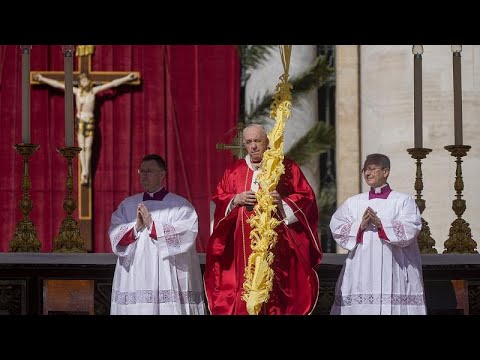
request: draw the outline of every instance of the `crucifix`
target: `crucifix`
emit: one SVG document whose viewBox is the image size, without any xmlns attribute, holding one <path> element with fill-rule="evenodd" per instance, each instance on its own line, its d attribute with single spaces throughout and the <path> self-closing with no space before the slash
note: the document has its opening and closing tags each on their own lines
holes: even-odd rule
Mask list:
<svg viewBox="0 0 480 360">
<path fill-rule="evenodd" d="M 241 159 L 242 158 L 246 155 L 246 151 L 242 143 L 243 135 L 243 130 L 245 126 L 243 122 L 239 122 L 237 126 L 237 131 L 236 135 L 231 144 L 217 143 L 216 145 L 216 149 L 219 150 L 228 150 L 232 151 L 232 152 L 237 159 Z"/>
<path fill-rule="evenodd" d="M 77 147 L 83 148 L 79 155 L 78 170 L 79 177 L 78 198 L 79 227 L 82 236 L 85 240 L 87 251 L 92 251 L 92 190 L 91 161 L 95 124 L 95 96 L 101 91 L 124 84 L 135 85 L 140 85 L 140 72 L 104 71 L 92 71 L 92 65 L 93 45 L 80 45 L 75 49 L 78 62 L 77 70 L 73 72 L 73 80 L 76 109 Z M 64 80 L 65 76 L 63 71 L 30 71 L 30 85 L 44 84 L 65 90 Z"/>
</svg>

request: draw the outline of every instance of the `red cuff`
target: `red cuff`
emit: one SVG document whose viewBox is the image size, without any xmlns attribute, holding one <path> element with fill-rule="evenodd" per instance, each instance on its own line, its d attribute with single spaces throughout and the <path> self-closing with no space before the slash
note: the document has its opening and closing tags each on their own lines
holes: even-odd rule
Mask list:
<svg viewBox="0 0 480 360">
<path fill-rule="evenodd" d="M 118 244 L 118 245 L 123 246 L 127 246 L 134 242 L 135 240 L 133 233 L 133 228 L 132 228 L 124 235 Z"/>
<path fill-rule="evenodd" d="M 152 220 L 152 225 L 150 233 L 150 237 L 155 240 L 157 240 L 157 235 L 155 225 L 155 224 Z"/>
<path fill-rule="evenodd" d="M 384 240 L 389 241 L 389 240 L 382 226 L 379 230 L 378 228 L 378 234 L 379 238 Z"/>
<path fill-rule="evenodd" d="M 363 243 L 363 234 L 365 230 L 360 230 L 360 227 L 357 233 L 356 239 L 356 243 Z"/>
</svg>

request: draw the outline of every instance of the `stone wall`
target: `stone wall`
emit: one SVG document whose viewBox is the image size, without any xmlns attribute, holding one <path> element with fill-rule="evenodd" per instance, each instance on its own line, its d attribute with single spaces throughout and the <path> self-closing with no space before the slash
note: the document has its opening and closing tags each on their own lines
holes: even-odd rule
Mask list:
<svg viewBox="0 0 480 360">
<path fill-rule="evenodd" d="M 360 162 L 357 169 L 367 154 L 376 152 L 385 153 L 391 158 L 392 166 L 389 182 L 394 190 L 415 194 L 415 162 L 405 149 L 413 147 L 413 100 L 413 62 L 412 45 L 361 45 L 360 50 L 359 72 L 360 76 Z M 456 165 L 452 156 L 443 147 L 454 143 L 452 52 L 449 45 L 424 45 L 423 66 L 423 146 L 433 150 L 423 162 L 422 166 L 424 186 L 423 197 L 426 201 L 426 209 L 423 216 L 429 224 L 438 252 L 444 251 L 443 243 L 447 240 L 451 222 L 457 217 L 451 208 L 455 193 L 454 186 Z M 477 244 L 480 238 L 480 225 L 476 216 L 480 211 L 480 198 L 475 191 L 480 173 L 480 46 L 464 45 L 462 53 L 463 134 L 464 144 L 472 147 L 462 165 L 465 188 L 463 192 L 467 207 L 463 217 L 470 225 L 473 237 Z M 353 114 L 356 103 L 343 102 L 342 108 L 337 108 L 337 118 L 348 106 Z M 338 152 L 345 152 L 346 147 L 351 145 L 337 142 Z M 359 173 L 350 175 L 355 179 L 361 179 Z M 366 186 L 362 179 L 362 191 L 367 191 Z M 352 77 L 352 89 L 356 86 L 354 77 Z M 337 156 L 337 167 L 343 159 Z M 355 125 L 351 124 L 351 131 L 355 133 Z M 355 185 L 354 180 L 351 186 L 353 192 Z M 348 131 L 345 129 L 339 130 L 337 122 L 337 131 Z M 342 181 L 339 173 L 338 182 Z M 340 74 L 342 69 L 336 68 Z M 352 156 L 356 155 L 353 149 Z"/>
</svg>

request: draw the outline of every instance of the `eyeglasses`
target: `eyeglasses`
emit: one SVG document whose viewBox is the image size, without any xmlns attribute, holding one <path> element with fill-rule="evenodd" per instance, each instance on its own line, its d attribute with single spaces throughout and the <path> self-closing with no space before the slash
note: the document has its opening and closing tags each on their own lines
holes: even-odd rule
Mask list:
<svg viewBox="0 0 480 360">
<path fill-rule="evenodd" d="M 142 169 L 138 169 L 138 174 L 145 174 L 149 175 L 157 172 L 161 172 L 164 170 L 158 170 L 146 169 L 148 170 Z"/>
<path fill-rule="evenodd" d="M 378 171 L 386 169 L 384 168 L 364 168 L 362 169 L 361 170 L 363 174 L 364 174 L 368 172 L 368 173 L 372 174 L 376 174 Z"/>
</svg>

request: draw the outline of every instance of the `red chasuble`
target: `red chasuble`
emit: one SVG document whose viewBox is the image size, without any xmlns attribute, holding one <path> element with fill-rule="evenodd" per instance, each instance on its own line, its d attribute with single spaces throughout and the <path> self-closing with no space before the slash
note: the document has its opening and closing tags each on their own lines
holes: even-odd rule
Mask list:
<svg viewBox="0 0 480 360">
<path fill-rule="evenodd" d="M 262 308 L 259 314 L 309 314 L 313 309 L 318 298 L 319 282 L 315 268 L 321 261 L 322 253 L 317 232 L 318 212 L 314 193 L 297 163 L 284 158 L 285 173 L 281 176 L 277 189 L 286 203 L 292 208 L 298 221 L 288 225 L 283 222 L 275 229 L 278 234 L 277 242 L 273 250 L 275 256 L 272 265 L 274 273 L 273 287 L 268 301 Z M 250 226 L 246 220 L 255 214 L 242 206 L 236 207 L 225 217 L 226 210 L 231 200 L 236 194 L 250 189 L 253 172 L 247 165 L 245 160 L 241 159 L 225 171 L 224 175 L 217 187 L 217 191 L 213 198 L 216 205 L 214 220 L 214 228 L 207 248 L 204 280 L 209 309 L 213 315 L 230 314 L 247 315 L 246 304 L 242 298 L 245 268 L 251 251 L 250 242 Z"/>
</svg>

